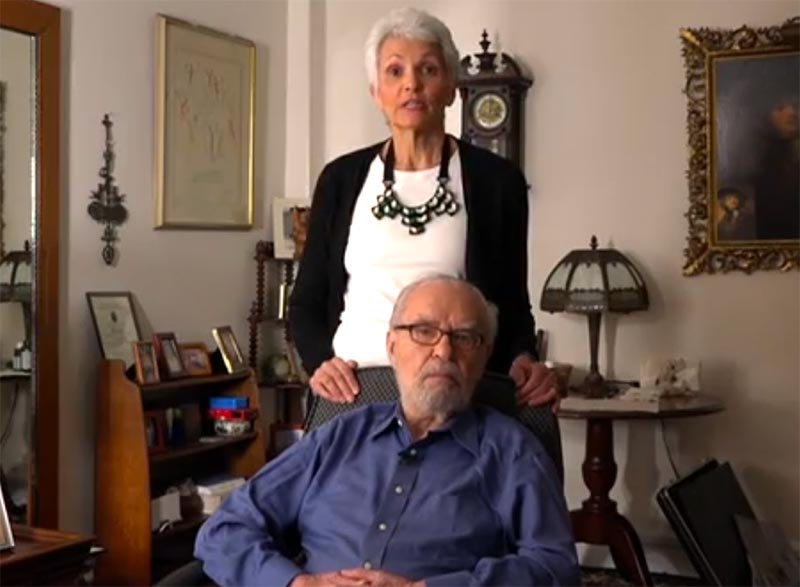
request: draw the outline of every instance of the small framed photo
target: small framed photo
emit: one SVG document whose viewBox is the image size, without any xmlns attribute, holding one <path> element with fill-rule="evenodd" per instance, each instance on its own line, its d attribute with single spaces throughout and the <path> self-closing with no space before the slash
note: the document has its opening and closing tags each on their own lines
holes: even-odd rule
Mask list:
<svg viewBox="0 0 800 587">
<path fill-rule="evenodd" d="M 168 379 L 178 379 L 189 375 L 183 362 L 174 333 L 169 332 L 153 334 L 153 341 L 161 370 L 161 375 Z"/>
<path fill-rule="evenodd" d="M 165 451 L 167 448 L 168 432 L 166 414 L 165 410 L 149 410 L 144 413 L 145 430 L 146 444 L 150 453 L 157 453 Z"/>
<path fill-rule="evenodd" d="M 244 370 L 247 368 L 244 358 L 232 330 L 231 326 L 223 326 L 212 329 L 212 333 L 220 351 L 224 363 L 229 373 L 233 373 Z"/>
<path fill-rule="evenodd" d="M 273 203 L 273 229 L 274 251 L 275 259 L 294 259 L 299 257 L 302 252 L 296 245 L 300 244 L 301 249 L 305 241 L 308 225 L 310 205 L 308 201 L 299 199 L 274 198 Z"/>
<path fill-rule="evenodd" d="M 212 374 L 212 367 L 206 343 L 200 342 L 194 343 L 180 343 L 178 346 L 183 363 L 187 371 L 190 376 L 204 376 Z"/>
<path fill-rule="evenodd" d="M 154 342 L 142 341 L 132 343 L 135 365 L 136 377 L 139 385 L 148 385 L 160 382 L 157 356 Z"/>
<path fill-rule="evenodd" d="M 7 510 L 6 507 L 2 491 L 0 491 L 0 551 L 13 548 L 15 544 Z"/>
<path fill-rule="evenodd" d="M 102 356 L 106 359 L 119 359 L 125 362 L 126 367 L 133 365 L 134 360 L 132 343 L 142 339 L 141 331 L 135 315 L 131 292 L 87 292 L 86 296 Z"/>
</svg>

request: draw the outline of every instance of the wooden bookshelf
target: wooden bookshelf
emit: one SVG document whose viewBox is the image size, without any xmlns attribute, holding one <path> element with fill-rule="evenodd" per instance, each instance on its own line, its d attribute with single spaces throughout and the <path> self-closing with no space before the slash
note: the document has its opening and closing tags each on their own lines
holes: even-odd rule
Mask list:
<svg viewBox="0 0 800 587">
<path fill-rule="evenodd" d="M 213 442 L 193 442 L 159 452 L 150 452 L 147 445 L 145 411 L 196 403 L 204 417 L 211 396 L 248 396 L 250 407 L 260 408 L 258 388 L 252 371 L 182 379 L 142 387 L 128 378 L 122 361 L 101 361 L 99 366 L 97 390 L 95 523 L 98 543 L 107 550 L 97 561 L 96 583 L 102 585 L 151 585 L 162 575 L 191 558 L 191 543 L 205 517 L 199 514 L 175 524 L 164 532 L 156 533 L 151 531 L 150 510 L 151 499 L 159 497 L 162 488 L 170 484 L 179 484 L 195 467 L 202 476 L 212 472 L 251 477 L 265 463 L 265 443 L 260 417 L 255 419 L 252 432 L 241 436 L 229 437 Z"/>
</svg>

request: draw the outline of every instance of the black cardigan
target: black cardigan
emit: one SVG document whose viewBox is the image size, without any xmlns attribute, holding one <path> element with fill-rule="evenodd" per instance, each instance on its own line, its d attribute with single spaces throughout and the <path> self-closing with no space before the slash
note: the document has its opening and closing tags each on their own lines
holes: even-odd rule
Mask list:
<svg viewBox="0 0 800 587">
<path fill-rule="evenodd" d="M 526 351 L 536 357 L 534 325 L 527 288 L 527 241 L 528 215 L 527 184 L 521 171 L 509 161 L 490 152 L 459 141 L 464 196 L 467 212 L 466 278 L 480 289 L 486 298 L 497 306 L 499 313 L 498 335 L 487 369 L 506 374 L 514 357 Z M 333 357 L 332 341 L 340 320 L 348 276 L 344 267 L 344 258 L 354 206 L 371 164 L 384 142 L 339 157 L 324 168 L 317 182 L 312 204 L 309 228 L 302 261 L 290 300 L 289 328 L 306 371 L 310 376 L 325 360 Z"/>
</svg>

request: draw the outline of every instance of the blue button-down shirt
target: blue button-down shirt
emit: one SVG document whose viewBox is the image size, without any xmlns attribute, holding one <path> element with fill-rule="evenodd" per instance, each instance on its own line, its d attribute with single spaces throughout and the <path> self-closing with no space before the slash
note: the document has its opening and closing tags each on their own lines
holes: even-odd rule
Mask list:
<svg viewBox="0 0 800 587">
<path fill-rule="evenodd" d="M 441 585 L 578 585 L 580 578 L 566 504 L 554 465 L 535 436 L 516 421 L 490 409 L 478 407 L 459 414 L 444 428 L 414 442 L 398 404 L 372 404 L 341 416 L 314 431 L 268 464 L 229 497 L 201 528 L 194 550 L 206 573 L 220 585 L 288 585 L 299 573 L 319 573 L 357 567 L 388 571 L 412 580 L 424 580 L 429 587 Z M 288 538 L 299 536 L 306 562 L 300 567 L 284 553 Z"/>
</svg>

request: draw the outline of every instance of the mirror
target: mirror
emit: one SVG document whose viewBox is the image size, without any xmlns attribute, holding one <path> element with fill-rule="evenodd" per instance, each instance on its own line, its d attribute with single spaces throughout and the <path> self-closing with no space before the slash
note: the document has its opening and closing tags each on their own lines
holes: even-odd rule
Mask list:
<svg viewBox="0 0 800 587">
<path fill-rule="evenodd" d="M 0 13 L 0 53 L 3 59 L 0 74 L 0 242 L 0 417 L 0 465 L 2 469 L 2 490 L 13 521 L 41 527 L 57 528 L 58 524 L 58 326 L 58 252 L 60 165 L 60 9 L 31 0 L 3 1 Z"/>
</svg>

